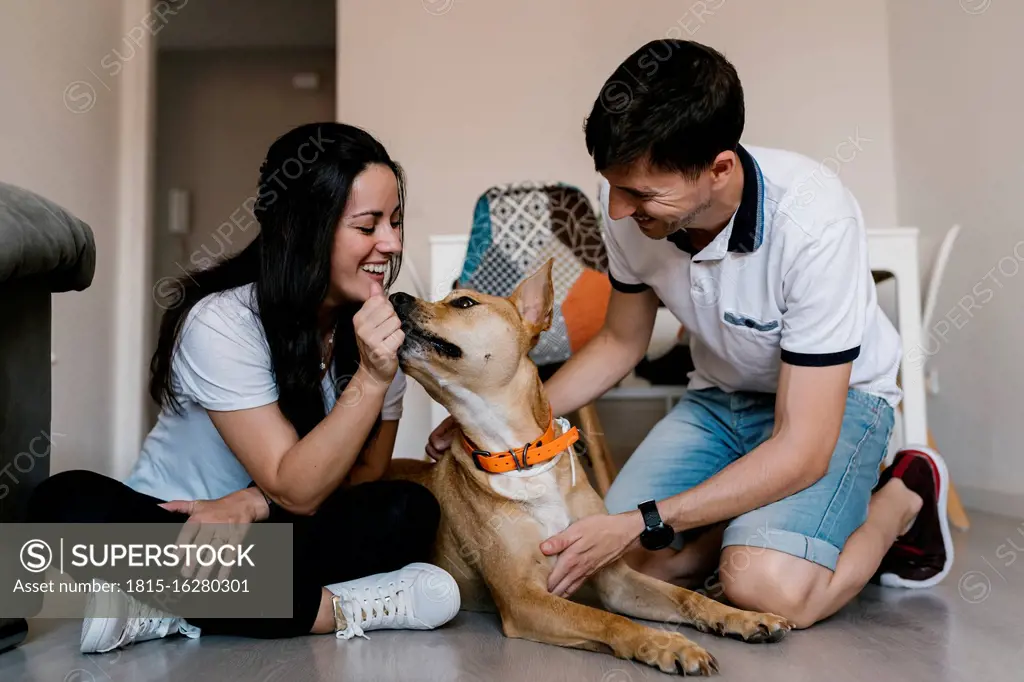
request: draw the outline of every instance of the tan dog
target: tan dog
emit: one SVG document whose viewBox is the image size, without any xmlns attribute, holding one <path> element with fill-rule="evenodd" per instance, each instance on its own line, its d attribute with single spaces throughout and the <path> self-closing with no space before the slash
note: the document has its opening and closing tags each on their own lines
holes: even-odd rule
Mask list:
<svg viewBox="0 0 1024 682">
<path fill-rule="evenodd" d="M 388 476 L 420 481 L 439 499 L 443 515 L 433 561 L 457 579 L 464 609 L 498 610 L 506 636 L 608 653 L 681 674 L 709 674 L 718 667 L 713 655 L 676 632 L 652 629 L 615 614 L 555 596 L 546 589 L 555 558 L 542 555 L 540 543 L 582 517 L 607 513 L 602 500 L 589 484 L 569 446 L 557 457 L 506 473 L 490 473 L 479 466 L 472 448 L 495 453 L 538 443 L 551 423 L 550 409 L 537 370 L 527 354 L 551 323 L 553 296 L 550 261 L 506 299 L 458 289 L 434 304 L 400 293 L 391 297 L 407 335 L 399 354 L 402 369 L 451 412 L 472 446 L 459 438 L 438 464 L 396 459 Z M 699 629 L 755 642 L 780 640 L 790 626 L 782 617 L 739 610 L 632 570 L 621 558 L 590 578 L 603 607 L 627 616 L 672 623 L 687 623 Z M 494 470 L 498 459 L 484 456 L 479 460 Z M 553 437 L 563 434 L 556 421 Z M 552 445 L 564 446 L 569 437 Z"/>
</svg>

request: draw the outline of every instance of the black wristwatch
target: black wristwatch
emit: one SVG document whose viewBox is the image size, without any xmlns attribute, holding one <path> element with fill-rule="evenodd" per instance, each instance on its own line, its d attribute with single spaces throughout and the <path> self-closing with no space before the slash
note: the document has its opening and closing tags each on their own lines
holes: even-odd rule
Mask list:
<svg viewBox="0 0 1024 682">
<path fill-rule="evenodd" d="M 641 543 L 644 548 L 650 550 L 656 550 L 665 548 L 673 541 L 675 533 L 674 529 L 663 521 L 658 511 L 655 500 L 651 499 L 638 505 L 645 524 L 645 529 L 640 536 Z"/>
</svg>

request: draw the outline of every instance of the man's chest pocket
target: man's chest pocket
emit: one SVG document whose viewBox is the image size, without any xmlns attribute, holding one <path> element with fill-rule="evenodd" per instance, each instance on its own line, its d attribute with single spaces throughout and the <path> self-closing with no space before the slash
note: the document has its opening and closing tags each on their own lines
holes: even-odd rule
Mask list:
<svg viewBox="0 0 1024 682">
<path fill-rule="evenodd" d="M 762 319 L 735 311 L 725 311 L 722 319 L 727 350 L 732 360 L 747 361 L 765 359 L 780 354 L 781 330 L 781 319 Z"/>
</svg>

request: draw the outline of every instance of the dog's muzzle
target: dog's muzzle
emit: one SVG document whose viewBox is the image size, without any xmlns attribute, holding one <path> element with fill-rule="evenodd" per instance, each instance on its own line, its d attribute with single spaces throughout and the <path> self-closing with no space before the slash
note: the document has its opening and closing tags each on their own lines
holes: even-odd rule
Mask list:
<svg viewBox="0 0 1024 682">
<path fill-rule="evenodd" d="M 415 297 L 403 292 L 398 292 L 390 295 L 389 299 L 396 312 L 400 319 L 404 322 L 415 305 Z"/>
<path fill-rule="evenodd" d="M 410 295 L 403 292 L 399 292 L 391 295 L 389 299 L 402 324 L 402 329 L 406 336 L 403 348 L 407 347 L 409 343 L 415 343 L 448 358 L 457 359 L 462 357 L 463 352 L 460 347 L 422 328 L 416 321 L 417 299 Z"/>
</svg>

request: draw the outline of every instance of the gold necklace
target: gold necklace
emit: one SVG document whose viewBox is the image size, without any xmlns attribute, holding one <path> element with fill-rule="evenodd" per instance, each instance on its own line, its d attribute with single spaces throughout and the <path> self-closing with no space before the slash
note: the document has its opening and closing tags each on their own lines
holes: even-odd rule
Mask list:
<svg viewBox="0 0 1024 682">
<path fill-rule="evenodd" d="M 332 329 L 327 345 L 326 354 L 321 356 L 320 371 L 325 371 L 327 368 L 327 364 L 333 353 L 335 331 Z"/>
</svg>

